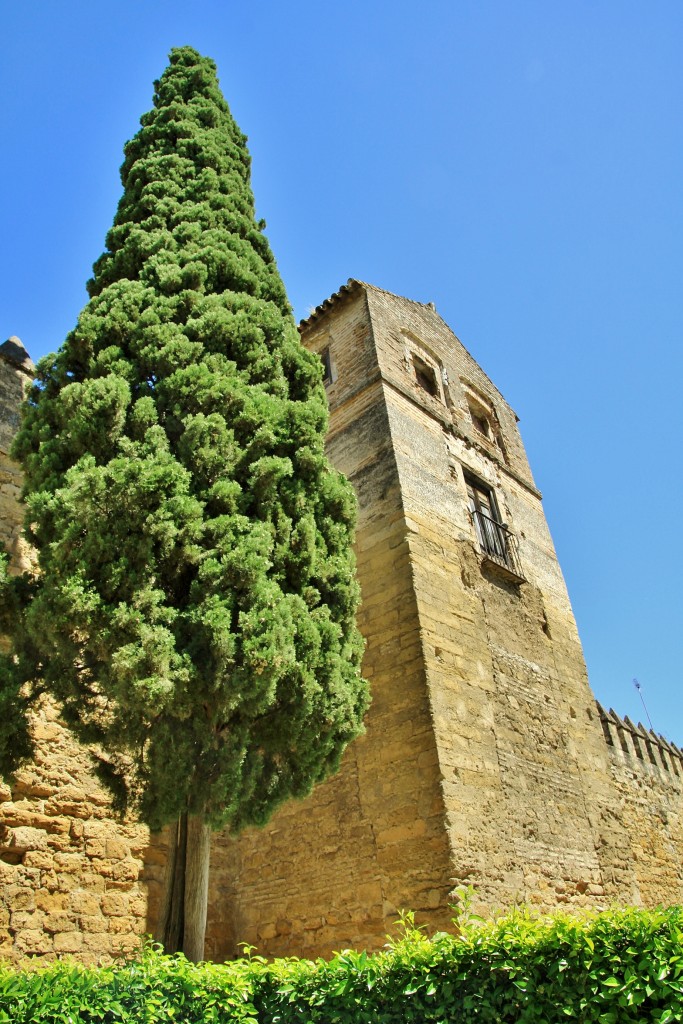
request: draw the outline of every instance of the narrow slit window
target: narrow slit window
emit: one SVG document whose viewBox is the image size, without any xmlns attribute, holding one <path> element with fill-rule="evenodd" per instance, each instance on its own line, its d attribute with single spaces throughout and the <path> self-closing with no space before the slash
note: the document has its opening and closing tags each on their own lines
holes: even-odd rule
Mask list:
<svg viewBox="0 0 683 1024">
<path fill-rule="evenodd" d="M 320 352 L 320 357 L 323 367 L 323 382 L 326 387 L 333 383 L 332 363 L 330 351 L 329 347 Z"/>
</svg>

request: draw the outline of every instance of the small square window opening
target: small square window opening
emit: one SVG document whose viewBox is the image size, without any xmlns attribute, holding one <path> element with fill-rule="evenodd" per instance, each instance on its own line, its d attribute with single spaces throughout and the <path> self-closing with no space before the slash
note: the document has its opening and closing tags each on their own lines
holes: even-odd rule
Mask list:
<svg viewBox="0 0 683 1024">
<path fill-rule="evenodd" d="M 471 414 L 471 418 L 474 426 L 477 431 L 487 438 L 490 438 L 490 426 L 488 420 L 485 415 L 479 413 L 472 408 L 470 410 Z"/>
<path fill-rule="evenodd" d="M 440 392 L 435 369 L 417 355 L 413 354 L 412 358 L 416 381 L 419 386 L 429 394 L 434 397 L 439 397 Z"/>
</svg>

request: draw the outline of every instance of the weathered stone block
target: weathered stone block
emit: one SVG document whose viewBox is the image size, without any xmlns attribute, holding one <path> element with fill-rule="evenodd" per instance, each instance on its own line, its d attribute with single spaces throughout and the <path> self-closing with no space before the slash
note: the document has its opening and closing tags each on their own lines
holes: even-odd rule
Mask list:
<svg viewBox="0 0 683 1024">
<path fill-rule="evenodd" d="M 96 915 L 81 915 L 78 920 L 79 928 L 84 932 L 106 933 L 109 929 L 109 919 L 101 913 Z"/>
<path fill-rule="evenodd" d="M 109 920 L 109 931 L 113 934 L 119 935 L 127 933 L 136 934 L 138 923 L 135 918 L 129 916 L 125 917 L 114 917 Z"/>
<path fill-rule="evenodd" d="M 48 914 L 44 917 L 43 924 L 43 928 L 51 934 L 72 931 L 77 928 L 78 923 L 73 916 L 62 911 Z"/>
<path fill-rule="evenodd" d="M 82 872 L 83 866 L 83 860 L 79 853 L 70 853 L 58 852 L 54 854 L 54 863 L 58 871 L 62 873 L 69 873 L 73 874 Z"/>
<path fill-rule="evenodd" d="M 70 893 L 68 899 L 68 904 L 69 910 L 75 914 L 82 915 L 95 915 L 99 913 L 102 904 L 100 897 L 90 892 L 79 889 Z"/>
<path fill-rule="evenodd" d="M 124 916 L 128 913 L 129 903 L 131 903 L 127 895 L 120 893 L 112 893 L 108 892 L 103 895 L 101 899 L 101 905 L 102 913 L 108 917 L 117 917 Z M 143 912 L 144 913 L 145 900 L 142 900 Z"/>
<path fill-rule="evenodd" d="M 79 931 L 57 933 L 54 937 L 54 950 L 58 953 L 76 953 L 80 951 L 83 945 L 83 934 Z"/>
<path fill-rule="evenodd" d="M 36 904 L 34 891 L 30 889 L 14 888 L 6 893 L 6 897 L 12 910 L 17 911 L 31 911 L 35 910 Z"/>
<path fill-rule="evenodd" d="M 120 860 L 129 856 L 130 852 L 130 848 L 126 843 L 119 839 L 107 839 L 105 845 L 105 856 L 110 859 L 115 860 Z"/>
<path fill-rule="evenodd" d="M 14 939 L 13 944 L 13 948 L 21 955 L 32 955 L 51 953 L 54 947 L 52 937 L 45 931 L 41 928 L 33 928 L 27 927 L 19 932 Z"/>
</svg>

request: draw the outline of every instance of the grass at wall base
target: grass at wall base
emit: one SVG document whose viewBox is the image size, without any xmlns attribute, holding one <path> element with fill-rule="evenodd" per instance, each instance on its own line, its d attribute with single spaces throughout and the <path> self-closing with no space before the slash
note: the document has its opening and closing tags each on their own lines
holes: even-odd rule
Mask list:
<svg viewBox="0 0 683 1024">
<path fill-rule="evenodd" d="M 0 968 L 0 1024 L 54 1024 L 182 1021 L 186 1024 L 241 1022 L 256 1024 L 419 1024 L 506 1024 L 552 1024 L 566 1021 L 601 1024 L 672 1024 L 683 1020 L 683 907 L 649 910 L 626 908 L 572 915 L 561 912 L 542 918 L 520 909 L 495 922 L 469 921 L 458 926 L 457 934 L 440 933 L 429 938 L 412 926 L 410 914 L 404 917 L 402 934 L 377 955 L 345 950 L 329 961 L 308 961 L 295 958 L 267 961 L 248 949 L 246 957 L 224 965 L 192 964 L 182 956 L 164 956 L 155 945 L 146 945 L 137 957 L 108 967 L 88 968 L 65 960 L 37 969 Z"/>
</svg>

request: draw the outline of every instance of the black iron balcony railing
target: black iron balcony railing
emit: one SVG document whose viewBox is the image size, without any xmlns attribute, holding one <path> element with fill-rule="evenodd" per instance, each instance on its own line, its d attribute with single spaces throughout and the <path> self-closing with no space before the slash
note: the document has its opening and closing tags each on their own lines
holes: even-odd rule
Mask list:
<svg viewBox="0 0 683 1024">
<path fill-rule="evenodd" d="M 512 577 L 519 581 L 524 581 L 518 550 L 517 539 L 505 525 L 494 520 L 477 509 L 471 512 L 481 550 L 485 556 Z"/>
</svg>

